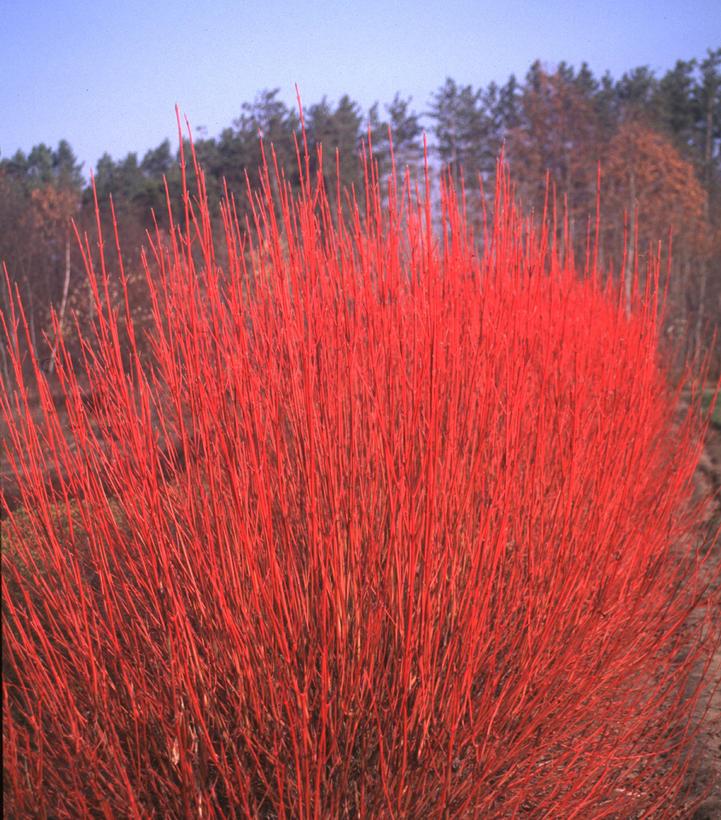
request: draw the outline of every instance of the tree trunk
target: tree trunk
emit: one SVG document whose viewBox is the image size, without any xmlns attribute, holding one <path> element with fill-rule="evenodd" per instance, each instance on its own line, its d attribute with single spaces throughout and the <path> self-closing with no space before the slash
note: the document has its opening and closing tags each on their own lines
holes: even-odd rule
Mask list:
<svg viewBox="0 0 721 820">
<path fill-rule="evenodd" d="M 713 96 L 709 94 L 709 100 L 706 112 L 706 127 L 704 157 L 706 194 L 704 206 L 704 217 L 706 225 L 710 227 L 710 214 L 709 203 L 711 192 L 713 170 L 712 166 L 713 130 Z M 694 355 L 698 360 L 702 354 L 703 331 L 705 316 L 705 303 L 708 279 L 709 265 L 709 258 L 704 258 L 701 263 L 698 294 L 699 298 L 695 327 L 694 342 Z"/>
<path fill-rule="evenodd" d="M 57 331 L 51 354 L 48 371 L 51 376 L 54 371 L 57 352 L 60 340 L 63 334 L 63 326 L 66 310 L 69 292 L 70 274 L 70 235 L 66 233 L 65 250 L 65 267 L 62 296 L 57 323 Z"/>
<path fill-rule="evenodd" d="M 703 331 L 705 316 L 705 303 L 707 287 L 709 262 L 705 259 L 700 262 L 699 299 L 695 326 L 694 343 L 694 358 L 700 359 L 702 355 L 703 343 Z"/>
<path fill-rule="evenodd" d="M 2 280 L 0 286 L 2 290 L 3 298 L 2 311 L 5 316 L 10 316 L 10 305 L 12 298 L 9 281 L 9 276 L 6 276 L 6 271 L 4 265 L 0 265 L 0 277 Z M 6 385 L 10 386 L 11 376 L 8 352 L 6 344 L 0 344 L 0 352 L 2 355 L 3 371 L 3 375 Z"/>
<path fill-rule="evenodd" d="M 637 213 L 636 190 L 635 173 L 632 169 L 629 180 L 630 206 L 629 214 L 630 218 L 627 240 L 626 264 L 624 272 L 625 298 L 626 312 L 629 316 L 631 312 L 634 266 L 635 262 Z"/>
<path fill-rule="evenodd" d="M 26 292 L 28 300 L 29 309 L 29 320 L 31 343 L 34 351 L 37 356 L 39 352 L 37 344 L 37 337 L 35 317 L 35 308 L 33 295 L 33 291 L 28 280 L 26 278 Z"/>
</svg>

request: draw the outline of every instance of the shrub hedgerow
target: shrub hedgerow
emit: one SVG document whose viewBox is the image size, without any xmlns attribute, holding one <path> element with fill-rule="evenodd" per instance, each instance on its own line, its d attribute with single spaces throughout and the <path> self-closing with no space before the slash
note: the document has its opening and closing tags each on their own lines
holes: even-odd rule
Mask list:
<svg viewBox="0 0 721 820">
<path fill-rule="evenodd" d="M 108 303 L 108 276 L 87 236 L 81 240 L 98 316 L 78 364 L 59 345 L 57 369 L 68 419 L 64 426 L 37 362 L 34 379 L 44 415 L 32 415 L 23 363 L 31 354 L 19 300 L 3 320 L 18 387 L 3 386 L 0 398 L 22 505 L 6 512 L 7 548 L 3 551 L 5 799 L 13 816 L 392 817 L 548 816 L 625 817 L 667 809 L 682 789 L 704 683 L 704 666 L 719 638 L 710 628 L 709 560 L 695 549 L 700 510 L 689 502 L 703 430 L 694 411 L 678 420 L 677 397 L 659 360 L 658 261 L 637 277 L 630 315 L 611 276 L 605 286 L 591 253 L 581 273 L 553 242 L 555 232 L 526 223 L 516 209 L 503 170 L 480 252 L 451 184 L 443 185 L 441 229 L 433 230 L 430 198 L 394 176 L 385 192 L 368 164 L 364 201 L 328 192 L 301 155 L 302 191 L 297 198 L 268 167 L 253 198 L 253 224 L 239 225 L 231 199 L 221 203 L 225 265 L 220 268 L 202 173 L 169 237 L 156 232 L 144 261 L 151 312 L 150 357 L 141 358 L 129 307 Z M 85 382 L 102 401 L 102 414 L 82 400 Z"/>
</svg>

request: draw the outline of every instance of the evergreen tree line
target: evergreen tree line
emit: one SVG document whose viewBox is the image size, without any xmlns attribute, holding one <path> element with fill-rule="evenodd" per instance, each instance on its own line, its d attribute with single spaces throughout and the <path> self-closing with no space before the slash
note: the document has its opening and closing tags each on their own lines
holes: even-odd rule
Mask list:
<svg viewBox="0 0 721 820">
<path fill-rule="evenodd" d="M 328 184 L 336 185 L 336 149 L 341 156 L 340 182 L 362 193 L 363 173 L 358 150 L 369 133 L 381 176 L 391 168 L 390 128 L 396 165 L 417 174 L 423 169 L 423 132 L 428 134 L 430 159 L 435 177 L 444 168 L 457 179 L 462 172 L 469 198 L 479 205 L 479 177 L 492 195 L 497 156 L 503 149 L 521 202 L 537 215 L 542 214 L 547 185 L 568 217 L 568 232 L 559 235 L 583 260 L 596 205 L 598 163 L 602 167 L 600 261 L 602 268 L 628 280 L 634 264 L 643 269 L 647 257 L 674 232 L 666 332 L 671 340 L 684 340 L 678 355 L 700 357 L 710 350 L 717 372 L 721 367 L 721 355 L 713 337 L 713 327 L 721 324 L 721 51 L 719 47 L 697 60 L 681 61 L 660 77 L 644 66 L 615 79 L 608 73 L 597 78 L 585 63 L 578 69 L 564 63 L 550 69 L 535 61 L 521 82 L 512 74 L 504 85 L 464 86 L 449 78 L 432 95 L 424 111 L 398 93 L 390 103 L 365 110 L 347 94 L 334 103 L 325 98 L 305 109 L 304 118 L 314 173 L 322 170 Z M 11 287 L 17 287 L 26 306 L 30 338 L 49 372 L 55 339 L 50 310 L 55 309 L 61 333 L 70 333 L 75 315 L 82 321 L 91 317 L 90 298 L 71 222 L 92 234 L 95 222 L 93 192 L 70 145 L 64 140 L 54 149 L 43 144 L 0 161 L 0 257 L 7 266 Z M 239 118 L 213 138 L 200 131 L 194 142 L 212 202 L 227 183 L 243 219 L 249 207 L 245 186 L 258 184 L 262 135 L 265 146 L 272 143 L 281 169 L 292 186 L 299 186 L 295 141 L 302 139 L 299 113 L 280 100 L 277 89 L 260 92 L 254 101 L 242 104 Z M 147 231 L 154 229 L 153 212 L 161 232 L 167 230 L 166 183 L 172 202 L 180 204 L 181 181 L 177 154 L 167 139 L 141 158 L 134 152 L 117 161 L 105 153 L 93 169 L 97 194 L 105 214 L 111 194 L 132 288 L 137 292 L 136 316 L 142 322 L 140 254 Z M 106 248 L 113 246 L 112 226 L 104 220 Z M 3 280 L 0 290 L 2 309 L 8 308 L 7 285 Z M 10 378 L 2 345 L 4 377 Z M 323 144 L 320 170 L 316 146 Z"/>
</svg>

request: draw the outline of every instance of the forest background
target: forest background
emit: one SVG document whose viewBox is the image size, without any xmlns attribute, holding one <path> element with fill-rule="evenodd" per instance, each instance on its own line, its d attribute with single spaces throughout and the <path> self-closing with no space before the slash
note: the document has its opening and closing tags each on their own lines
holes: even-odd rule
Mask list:
<svg viewBox="0 0 721 820">
<path fill-rule="evenodd" d="M 574 252 L 580 271 L 591 246 L 601 168 L 599 266 L 606 274 L 630 282 L 635 264 L 642 272 L 649 255 L 662 254 L 668 295 L 665 335 L 677 365 L 711 356 L 711 376 L 721 373 L 721 347 L 713 334 L 721 322 L 721 47 L 691 60 L 680 60 L 663 74 L 642 66 L 619 76 L 595 76 L 588 65 L 533 63 L 520 81 L 512 74 L 504 84 L 463 85 L 448 77 L 423 108 L 400 94 L 365 111 L 349 94 L 335 100 L 305 101 L 305 125 L 314 166 L 336 188 L 336 149 L 341 157 L 340 182 L 362 193 L 364 179 L 358 151 L 369 135 L 382 177 L 391 169 L 391 132 L 396 165 L 422 175 L 424 132 L 428 139 L 430 165 L 434 186 L 444 168 L 457 178 L 463 174 L 472 213 L 479 217 L 481 190 L 493 192 L 497 158 L 503 149 L 520 199 L 532 220 L 542 218 L 547 185 L 558 206 L 557 240 L 562 252 Z M 9 288 L 18 288 L 27 310 L 30 339 L 46 372 L 52 373 L 56 339 L 51 316 L 56 311 L 59 330 L 71 344 L 76 320 L 82 327 L 92 320 L 92 300 L 73 226 L 82 234 L 96 229 L 93 190 L 71 145 L 63 139 L 54 148 L 43 143 L 0 159 L 0 255 L 8 274 L 0 284 L 0 309 L 7 313 Z M 140 326 L 149 314 L 140 256 L 148 231 L 169 232 L 165 184 L 173 207 L 181 208 L 181 180 L 177 149 L 167 139 L 141 156 L 131 152 L 119 160 L 103 154 L 93 171 L 100 208 L 107 215 L 112 195 L 136 320 Z M 294 186 L 299 184 L 294 140 L 301 139 L 300 113 L 282 101 L 279 89 L 270 89 L 240 106 L 239 116 L 215 137 L 198 128 L 194 145 L 205 174 L 211 203 L 217 203 L 225 181 L 242 218 L 251 216 L 246 184 L 257 185 L 262 141 L 274 147 L 280 167 Z M 2 377 L 12 380 L 6 352 L 0 344 Z M 105 242 L 112 247 L 112 221 L 104 219 Z M 316 147 L 323 144 L 322 168 L 317 167 Z M 477 218 L 477 242 L 483 235 Z"/>
</svg>

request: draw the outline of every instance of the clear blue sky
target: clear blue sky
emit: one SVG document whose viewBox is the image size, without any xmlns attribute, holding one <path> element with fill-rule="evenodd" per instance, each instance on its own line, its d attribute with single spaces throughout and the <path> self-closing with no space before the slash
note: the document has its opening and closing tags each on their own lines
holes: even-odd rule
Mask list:
<svg viewBox="0 0 721 820">
<path fill-rule="evenodd" d="M 598 76 L 608 68 L 615 77 L 641 64 L 663 72 L 679 58 L 703 57 L 707 48 L 721 46 L 721 0 L 395 0 L 317 1 L 301 0 L 174 0 L 0 0 L 0 157 L 43 141 L 52 145 L 66 137 L 88 170 L 107 149 L 116 159 L 133 150 L 142 153 L 175 133 L 174 103 L 178 102 L 194 126 L 205 126 L 213 136 L 239 115 L 241 102 L 252 99 L 259 89 L 280 86 L 283 99 L 292 103 L 296 81 L 307 104 L 326 94 L 333 100 L 347 92 L 367 109 L 374 101 L 389 102 L 396 90 L 413 96 L 416 109 L 425 110 L 431 94 L 449 76 L 463 83 L 504 82 L 512 71 L 521 77 L 536 57 L 551 66 L 563 59 L 577 67 L 585 59 Z"/>
</svg>

